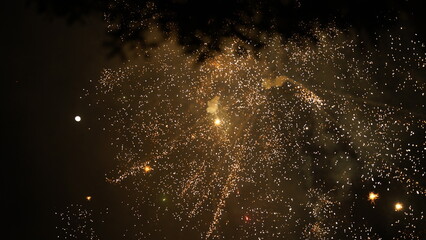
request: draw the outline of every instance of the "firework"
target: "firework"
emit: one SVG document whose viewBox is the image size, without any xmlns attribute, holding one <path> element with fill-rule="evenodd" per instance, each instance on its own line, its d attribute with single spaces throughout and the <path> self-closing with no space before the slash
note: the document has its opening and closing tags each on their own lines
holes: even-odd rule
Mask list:
<svg viewBox="0 0 426 240">
<path fill-rule="evenodd" d="M 353 188 L 368 189 L 379 187 L 385 183 L 404 184 L 408 194 L 424 197 L 426 192 L 420 180 L 424 171 L 420 166 L 421 142 L 409 137 L 424 131 L 425 122 L 420 115 L 404 108 L 383 103 L 377 100 L 387 97 L 382 76 L 404 83 L 395 87 L 394 92 L 417 90 L 412 95 L 423 98 L 424 84 L 414 79 L 412 72 L 420 71 L 426 62 L 424 54 L 405 55 L 397 69 L 392 63 L 400 55 L 389 53 L 384 58 L 380 52 L 361 51 L 359 46 L 336 28 L 314 31 L 319 41 L 316 45 L 294 39 L 283 44 L 280 38 L 271 38 L 264 50 L 259 53 L 249 50 L 244 54 L 237 54 L 235 48 L 248 43 L 232 38 L 217 55 L 198 65 L 195 58 L 184 54 L 172 39 L 160 47 L 160 51 L 148 61 L 138 64 L 132 61 L 119 70 L 104 70 L 93 94 L 97 96 L 94 105 L 106 108 L 103 118 L 108 124 L 104 126 L 113 137 L 111 143 L 117 154 L 117 170 L 108 175 L 108 182 L 121 186 L 129 192 L 128 202 L 137 218 L 139 229 L 134 229 L 138 238 L 173 238 L 163 231 L 164 222 L 174 221 L 173 227 L 186 234 L 195 233 L 205 239 L 215 238 L 258 239 L 290 239 L 377 238 L 370 225 L 355 221 L 353 210 L 357 203 Z M 371 191 L 367 199 L 374 203 L 379 194 Z M 413 47 L 419 48 L 418 43 L 413 41 Z M 409 83 L 413 87 L 404 90 Z M 394 207 L 398 212 L 402 205 Z"/>
<path fill-rule="evenodd" d="M 379 194 L 372 192 L 370 192 L 368 196 L 369 201 L 374 204 L 377 199 L 379 198 Z"/>
</svg>

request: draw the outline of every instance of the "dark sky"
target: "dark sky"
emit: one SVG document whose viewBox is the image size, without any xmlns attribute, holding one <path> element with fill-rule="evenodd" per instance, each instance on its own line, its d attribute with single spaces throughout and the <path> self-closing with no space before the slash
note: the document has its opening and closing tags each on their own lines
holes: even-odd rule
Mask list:
<svg viewBox="0 0 426 240">
<path fill-rule="evenodd" d="M 84 115 L 85 107 L 81 105 L 80 98 L 83 94 L 82 88 L 87 88 L 91 79 L 96 80 L 103 68 L 116 65 L 119 60 L 107 58 L 107 51 L 102 45 L 104 38 L 104 26 L 99 17 L 89 18 L 87 22 L 70 25 L 62 18 L 49 18 L 36 12 L 34 5 L 28 6 L 22 1 L 9 1 L 1 8 L 2 48 L 1 72 L 3 113 L 3 152 L 4 172 L 2 176 L 4 207 L 7 213 L 5 229 L 7 239 L 54 239 L 57 218 L 53 213 L 78 199 L 83 199 L 85 195 L 103 187 L 105 166 L 102 160 L 108 153 L 103 146 L 99 133 L 87 131 L 84 121 L 76 126 L 74 119 L 74 115 Z M 90 178 L 91 184 L 86 184 Z"/>
<path fill-rule="evenodd" d="M 60 225 L 57 214 L 73 204 L 88 204 L 84 197 L 89 195 L 95 198 L 90 204 L 93 209 L 113 208 L 109 218 L 109 224 L 125 225 L 129 214 L 126 209 L 114 212 L 114 208 L 122 199 L 120 190 L 105 182 L 105 174 L 115 167 L 113 150 L 109 146 L 110 142 L 107 135 L 95 127 L 96 119 L 84 117 L 97 115 L 79 98 L 85 95 L 83 90 L 93 87 L 89 80 L 97 81 L 103 69 L 120 67 L 123 60 L 117 56 L 110 56 L 111 49 L 103 45 L 108 38 L 105 32 L 106 25 L 99 13 L 83 17 L 84 21 L 77 21 L 71 24 L 63 17 L 44 13 L 38 13 L 34 2 L 28 5 L 25 1 L 7 1 L 1 9 L 1 22 L 2 36 L 0 40 L 2 48 L 2 58 L 0 74 L 2 97 L 3 154 L 2 158 L 4 175 L 2 175 L 3 193 L 6 224 L 6 239 L 55 239 L 58 232 L 55 228 Z M 115 231 L 118 227 L 105 230 L 108 239 L 120 239 L 120 233 Z M 77 124 L 74 120 L 75 115 L 81 116 L 83 121 Z M 421 27 L 413 24 L 413 30 L 418 31 Z M 378 230 L 386 232 L 385 228 L 379 224 Z"/>
</svg>

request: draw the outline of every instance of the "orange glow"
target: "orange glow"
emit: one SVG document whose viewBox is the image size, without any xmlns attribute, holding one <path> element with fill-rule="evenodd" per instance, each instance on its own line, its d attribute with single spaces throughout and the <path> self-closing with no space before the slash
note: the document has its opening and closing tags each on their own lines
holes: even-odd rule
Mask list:
<svg viewBox="0 0 426 240">
<path fill-rule="evenodd" d="M 379 197 L 379 194 L 372 192 L 370 192 L 368 198 L 370 202 L 374 204 L 375 203 L 375 199 L 376 201 Z"/>
<path fill-rule="evenodd" d="M 404 208 L 403 207 L 402 203 L 399 203 L 399 202 L 395 204 L 395 211 L 400 211 Z"/>
<path fill-rule="evenodd" d="M 147 173 L 153 170 L 150 166 L 149 167 L 148 165 L 144 167 L 145 174 L 146 173 Z"/>
</svg>

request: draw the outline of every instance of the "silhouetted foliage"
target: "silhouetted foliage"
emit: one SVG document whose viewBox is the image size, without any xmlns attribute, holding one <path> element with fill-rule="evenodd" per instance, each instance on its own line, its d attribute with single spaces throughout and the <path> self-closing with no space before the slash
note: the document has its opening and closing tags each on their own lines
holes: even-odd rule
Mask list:
<svg viewBox="0 0 426 240">
<path fill-rule="evenodd" d="M 36 2 L 42 12 L 47 12 L 66 17 L 70 22 L 83 19 L 87 15 L 94 13 L 102 13 L 109 24 L 108 34 L 112 37 L 108 45 L 114 54 L 121 53 L 122 47 L 127 44 L 147 49 L 157 46 L 161 39 L 167 39 L 172 33 L 176 33 L 179 43 L 189 52 L 197 52 L 201 59 L 208 57 L 211 52 L 218 51 L 223 40 L 228 37 L 235 36 L 248 43 L 255 48 L 262 48 L 262 34 L 279 34 L 285 39 L 295 34 L 307 36 L 311 33 L 306 28 L 306 24 L 314 22 L 320 26 L 332 23 L 339 27 L 350 27 L 359 33 L 370 36 L 384 24 L 388 25 L 398 17 L 404 19 L 422 30 L 420 23 L 424 22 L 424 1 L 396 0 L 355 0 L 351 1 L 339 0 L 272 0 L 268 1 L 250 0 L 160 0 L 156 1 L 138 0 L 31 0 Z M 150 28 L 150 24 L 155 24 L 159 29 L 161 36 L 155 41 L 148 39 L 146 33 Z M 382 18 L 389 19 L 385 24 Z"/>
</svg>

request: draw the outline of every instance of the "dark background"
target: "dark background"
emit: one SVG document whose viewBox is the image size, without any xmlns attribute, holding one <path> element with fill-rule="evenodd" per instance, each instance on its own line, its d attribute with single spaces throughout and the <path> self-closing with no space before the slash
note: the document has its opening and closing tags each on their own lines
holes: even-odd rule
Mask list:
<svg viewBox="0 0 426 240">
<path fill-rule="evenodd" d="M 105 6 L 99 1 L 6 1 L 1 8 L 1 69 L 0 73 L 2 97 L 2 158 L 3 165 L 2 184 L 5 189 L 2 193 L 6 234 L 5 239 L 55 239 L 58 217 L 53 213 L 62 211 L 71 204 L 85 202 L 85 196 L 90 195 L 103 199 L 103 205 L 110 206 L 116 201 L 114 191 L 105 181 L 105 173 L 113 167 L 111 153 L 108 149 L 108 141 L 98 129 L 89 127 L 95 121 L 85 118 L 89 110 L 79 99 L 84 95 L 83 89 L 90 88 L 90 80 L 97 80 L 102 69 L 119 66 L 126 55 L 122 53 L 120 37 L 129 32 L 137 32 L 124 39 L 125 44 L 141 43 L 142 47 L 156 47 L 145 43 L 140 33 L 147 29 L 124 29 L 109 34 L 105 32 L 106 24 L 102 16 Z M 258 47 L 262 46 L 261 40 L 244 36 L 232 27 L 236 24 L 251 26 L 260 31 L 275 31 L 286 37 L 295 33 L 304 34 L 298 23 L 315 19 L 324 24 L 333 20 L 339 25 L 352 27 L 367 39 L 381 25 L 391 24 L 374 20 L 379 13 L 398 14 L 424 40 L 424 1 L 308 1 L 296 10 L 290 1 L 277 1 L 254 3 L 258 1 L 237 1 L 224 10 L 221 2 L 211 1 L 161 1 L 159 12 L 167 15 L 160 23 L 165 33 L 171 21 L 178 27 L 180 43 L 190 52 L 200 50 L 202 43 L 194 37 L 194 32 L 200 31 L 212 39 L 207 49 L 201 50 L 200 61 L 208 57 L 211 51 L 217 51 L 222 37 L 236 35 L 250 40 Z M 139 18 L 130 14 L 118 4 L 112 11 L 117 16 L 112 18 L 125 23 Z M 262 20 L 251 22 L 255 17 L 252 9 L 258 9 Z M 127 1 L 137 7 L 146 1 Z M 75 124 L 74 115 L 82 116 L 82 122 Z M 119 239 L 117 233 L 110 232 L 111 239 Z"/>
<path fill-rule="evenodd" d="M 107 167 L 105 159 L 109 158 L 106 142 L 98 131 L 88 131 L 84 110 L 88 108 L 82 105 L 80 98 L 83 94 L 83 89 L 89 87 L 89 80 L 98 80 L 101 69 L 111 66 L 117 66 L 120 61 L 113 58 L 107 58 L 108 50 L 102 46 L 105 36 L 101 15 L 88 17 L 86 23 L 79 22 L 71 25 L 63 18 L 52 18 L 47 15 L 37 13 L 35 5 L 28 5 L 22 1 L 10 1 L 1 8 L 2 49 L 1 78 L 2 91 L 2 144 L 3 154 L 1 158 L 3 163 L 2 185 L 4 190 L 1 195 L 4 200 L 2 205 L 6 214 L 2 214 L 4 221 L 5 239 L 55 239 L 58 217 L 53 213 L 63 211 L 68 204 L 83 202 L 86 195 L 105 192 L 104 174 Z M 83 119 L 80 125 L 75 123 L 74 115 L 81 115 Z"/>
</svg>

